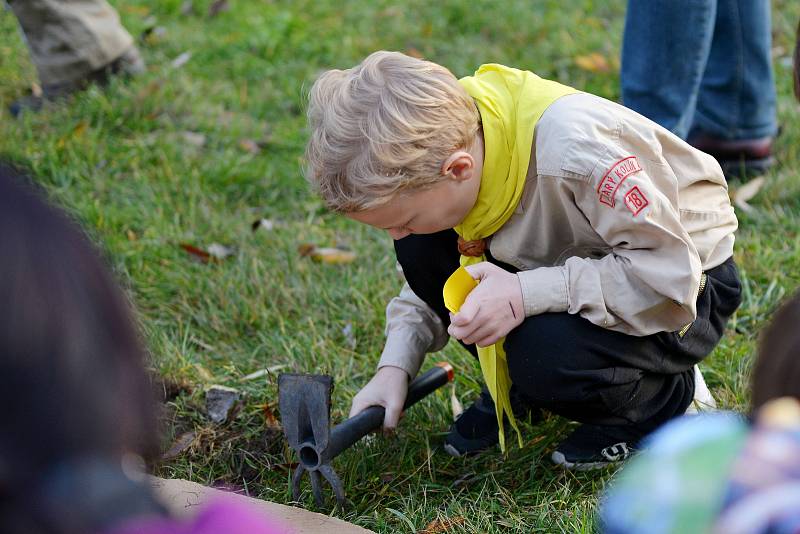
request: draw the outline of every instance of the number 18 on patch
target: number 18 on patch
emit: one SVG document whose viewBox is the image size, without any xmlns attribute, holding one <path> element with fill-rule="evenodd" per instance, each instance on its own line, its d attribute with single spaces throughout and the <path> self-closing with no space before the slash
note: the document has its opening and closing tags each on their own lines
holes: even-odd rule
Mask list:
<svg viewBox="0 0 800 534">
<path fill-rule="evenodd" d="M 635 216 L 650 203 L 637 186 L 633 188 L 625 195 L 624 200 L 626 205 L 631 212 Z"/>
</svg>

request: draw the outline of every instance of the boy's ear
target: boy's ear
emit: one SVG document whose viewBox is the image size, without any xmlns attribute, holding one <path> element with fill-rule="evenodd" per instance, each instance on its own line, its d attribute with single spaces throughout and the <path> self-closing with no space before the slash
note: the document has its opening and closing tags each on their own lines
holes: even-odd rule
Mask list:
<svg viewBox="0 0 800 534">
<path fill-rule="evenodd" d="M 464 181 L 470 179 L 473 175 L 475 164 L 474 157 L 468 152 L 460 150 L 450 155 L 445 161 L 442 166 L 442 175 L 458 181 Z"/>
</svg>

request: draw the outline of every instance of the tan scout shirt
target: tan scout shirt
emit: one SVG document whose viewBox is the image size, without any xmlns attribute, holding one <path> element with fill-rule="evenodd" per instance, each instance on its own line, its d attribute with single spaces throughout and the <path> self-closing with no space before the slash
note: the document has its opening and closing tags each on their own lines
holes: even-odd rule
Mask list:
<svg viewBox="0 0 800 534">
<path fill-rule="evenodd" d="M 636 336 L 677 330 L 694 320 L 701 273 L 720 264 L 732 255 L 737 220 L 729 200 L 726 181 L 715 159 L 695 149 L 665 129 L 625 107 L 593 95 L 582 93 L 563 97 L 550 106 L 537 124 L 526 185 L 518 209 L 488 243 L 493 257 L 518 268 L 526 316 L 550 312 L 576 313 L 599 326 Z M 378 367 L 396 365 L 415 377 L 426 353 L 441 349 L 448 341 L 447 330 L 435 314 L 406 284 L 399 295 L 387 305 L 387 341 Z"/>
</svg>

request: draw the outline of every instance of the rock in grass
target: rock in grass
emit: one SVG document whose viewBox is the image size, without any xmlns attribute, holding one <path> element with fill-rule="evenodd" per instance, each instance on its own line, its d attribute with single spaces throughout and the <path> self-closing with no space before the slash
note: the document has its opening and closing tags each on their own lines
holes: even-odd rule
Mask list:
<svg viewBox="0 0 800 534">
<path fill-rule="evenodd" d="M 241 397 L 239 391 L 233 388 L 219 385 L 212 385 L 206 391 L 206 409 L 208 417 L 214 422 L 219 424 L 226 421 L 232 409 Z"/>
</svg>

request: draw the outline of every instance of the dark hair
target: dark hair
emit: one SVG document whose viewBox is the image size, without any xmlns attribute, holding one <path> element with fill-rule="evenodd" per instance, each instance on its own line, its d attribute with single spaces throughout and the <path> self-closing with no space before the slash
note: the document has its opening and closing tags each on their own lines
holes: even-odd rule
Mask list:
<svg viewBox="0 0 800 534">
<path fill-rule="evenodd" d="M 800 291 L 780 307 L 761 336 L 758 359 L 754 367 L 752 385 L 752 404 L 754 411 L 771 399 L 788 396 L 800 399 Z"/>
<path fill-rule="evenodd" d="M 144 369 L 145 354 L 123 294 L 86 236 L 66 215 L 43 200 L 41 192 L 17 170 L 0 164 L 0 351 L 0 531 L 7 532 L 2 525 L 8 525 L 9 514 L 17 513 L 21 493 L 34 492 L 44 475 L 76 459 L 107 459 L 118 465 L 125 452 L 151 455 L 159 445 L 152 390 Z"/>
</svg>

